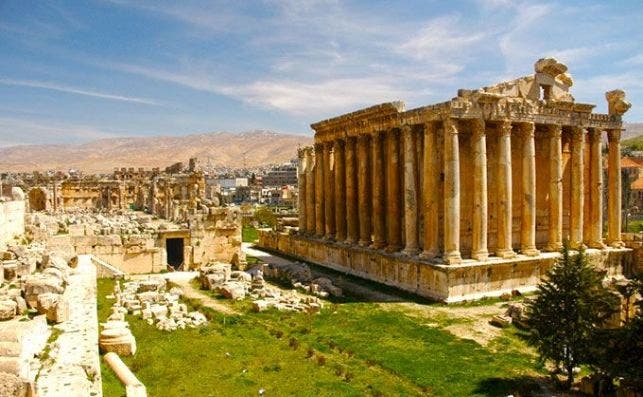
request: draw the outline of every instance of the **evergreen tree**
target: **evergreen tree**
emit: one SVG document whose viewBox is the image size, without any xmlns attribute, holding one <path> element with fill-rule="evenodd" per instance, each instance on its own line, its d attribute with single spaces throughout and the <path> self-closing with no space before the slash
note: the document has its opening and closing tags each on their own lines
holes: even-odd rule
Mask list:
<svg viewBox="0 0 643 397">
<path fill-rule="evenodd" d="M 558 369 L 561 365 L 567 376 L 565 388 L 570 388 L 574 380 L 573 368 L 588 362 L 589 350 L 595 330 L 603 324 L 617 308 L 618 298 L 602 285 L 603 274 L 597 271 L 590 265 L 583 248 L 575 256 L 570 253 L 569 243 L 565 241 L 563 245 L 562 256 L 548 272 L 545 280 L 538 286 L 537 297 L 527 304 L 528 324 L 531 330 L 528 342 L 536 347 L 542 361 L 552 361 Z"/>
</svg>

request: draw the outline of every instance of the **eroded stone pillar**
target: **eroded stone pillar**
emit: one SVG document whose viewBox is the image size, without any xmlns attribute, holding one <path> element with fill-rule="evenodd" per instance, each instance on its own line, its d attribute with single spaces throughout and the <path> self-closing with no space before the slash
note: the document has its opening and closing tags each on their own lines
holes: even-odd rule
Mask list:
<svg viewBox="0 0 643 397">
<path fill-rule="evenodd" d="M 401 128 L 404 148 L 404 196 L 405 247 L 403 251 L 405 255 L 413 256 L 418 254 L 419 249 L 417 221 L 418 222 L 417 164 L 415 141 L 413 129 L 411 125 L 405 125 Z"/>
<path fill-rule="evenodd" d="M 306 172 L 306 222 L 307 220 L 306 231 L 309 234 L 315 234 L 315 184 L 314 177 L 315 179 L 314 168 L 315 158 L 312 146 L 308 147 L 305 153 L 307 161 Z"/>
<path fill-rule="evenodd" d="M 521 254 L 529 256 L 536 256 L 540 253 L 536 248 L 535 244 L 536 230 L 536 175 L 535 152 L 535 127 L 534 123 L 521 123 L 523 144 L 522 169 L 522 200 L 521 223 Z"/>
<path fill-rule="evenodd" d="M 359 245 L 365 247 L 369 245 L 371 240 L 371 234 L 370 189 L 370 185 L 368 161 L 368 155 L 369 143 L 368 136 L 364 135 L 359 135 L 357 141 L 358 193 L 359 238 Z"/>
<path fill-rule="evenodd" d="M 571 199 L 570 222 L 570 247 L 577 248 L 583 245 L 583 241 L 584 189 L 584 162 L 583 158 L 584 150 L 584 129 L 580 127 L 572 127 L 571 166 Z"/>
<path fill-rule="evenodd" d="M 371 138 L 372 184 L 372 192 L 373 214 L 372 220 L 373 234 L 373 239 L 372 248 L 377 249 L 385 248 L 386 243 L 386 215 L 384 205 L 384 193 L 385 189 L 384 185 L 385 179 L 384 160 L 384 156 L 382 144 L 382 134 L 376 131 Z"/>
<path fill-rule="evenodd" d="M 341 242 L 345 240 L 347 231 L 346 206 L 345 163 L 344 141 L 340 139 L 334 140 L 334 175 L 335 209 L 336 240 Z"/>
<path fill-rule="evenodd" d="M 334 202 L 334 180 L 333 173 L 334 167 L 332 154 L 333 142 L 327 142 L 323 144 L 324 162 L 324 206 L 325 228 L 325 238 L 330 239 L 334 239 L 335 233 L 335 218 L 334 213 L 335 209 Z"/>
<path fill-rule="evenodd" d="M 355 138 L 349 137 L 346 141 L 345 147 L 346 189 L 346 205 L 347 227 L 347 231 L 346 244 L 353 244 L 357 243 L 359 236 L 358 209 L 358 192 L 356 159 L 355 146 Z"/>
<path fill-rule="evenodd" d="M 462 259 L 460 251 L 460 175 L 458 129 L 455 120 L 448 118 L 444 120 L 444 214 L 444 252 L 443 259 L 446 264 L 453 264 L 460 263 Z"/>
<path fill-rule="evenodd" d="M 512 244 L 512 177 L 511 140 L 512 125 L 510 121 L 506 120 L 500 123 L 498 133 L 498 163 L 497 176 L 498 211 L 497 218 L 498 222 L 497 227 L 497 245 L 496 256 L 503 258 L 513 258 L 517 254 L 513 251 Z"/>
<path fill-rule="evenodd" d="M 401 221 L 402 214 L 400 208 L 400 175 L 399 152 L 399 134 L 397 129 L 391 129 L 387 135 L 387 147 L 388 157 L 386 181 L 387 185 L 386 194 L 387 192 L 387 240 L 388 244 L 386 248 L 387 253 L 401 250 Z"/>
<path fill-rule="evenodd" d="M 437 153 L 437 132 L 434 123 L 428 123 L 424 125 L 423 156 L 423 162 L 422 167 L 424 176 L 423 177 L 422 192 L 423 198 L 422 202 L 423 220 L 423 251 L 421 255 L 423 258 L 430 259 L 438 256 L 439 252 L 438 240 L 439 234 L 439 211 L 440 181 L 441 167 Z"/>
<path fill-rule="evenodd" d="M 473 200 L 472 241 L 472 258 L 481 261 L 488 259 L 487 238 L 488 228 L 487 165 L 485 123 L 483 119 L 476 119 L 471 121 L 472 133 L 472 146 L 474 159 L 473 184 L 474 195 Z"/>
<path fill-rule="evenodd" d="M 603 222 L 602 223 L 603 191 L 602 148 L 601 130 L 597 128 L 589 128 L 590 148 L 590 198 L 591 202 L 590 213 L 590 227 L 589 246 L 593 248 L 597 248 L 601 249 L 605 247 L 602 236 Z"/>
<path fill-rule="evenodd" d="M 325 232 L 324 201 L 325 196 L 324 191 L 324 166 L 325 158 L 322 144 L 316 144 L 315 147 L 315 218 L 315 235 L 322 238 Z"/>
<path fill-rule="evenodd" d="M 623 243 L 621 240 L 621 224 L 622 220 L 621 215 L 622 199 L 621 194 L 621 183 L 620 145 L 621 133 L 621 129 L 612 129 L 607 131 L 608 135 L 608 243 L 614 247 L 622 247 Z"/>
<path fill-rule="evenodd" d="M 547 250 L 555 252 L 562 248 L 562 229 L 563 205 L 562 194 L 563 190 L 562 183 L 563 174 L 562 159 L 562 141 L 561 143 L 562 127 L 559 125 L 548 125 L 549 135 L 549 158 L 550 162 L 549 167 L 550 176 L 549 185 L 549 216 L 548 243 Z"/>
<path fill-rule="evenodd" d="M 299 161 L 298 170 L 298 217 L 299 233 L 304 234 L 306 231 L 307 220 L 306 215 L 307 215 L 306 208 L 306 177 L 305 170 L 307 166 L 307 159 L 305 155 L 306 148 L 298 150 L 298 157 Z"/>
</svg>

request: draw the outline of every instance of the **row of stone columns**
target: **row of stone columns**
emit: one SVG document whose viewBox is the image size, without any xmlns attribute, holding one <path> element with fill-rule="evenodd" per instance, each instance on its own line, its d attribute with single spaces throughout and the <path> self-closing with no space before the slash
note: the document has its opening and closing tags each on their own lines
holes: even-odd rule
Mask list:
<svg viewBox="0 0 643 397">
<path fill-rule="evenodd" d="M 443 121 L 424 124 L 422 141 L 411 124 L 385 132 L 346 138 L 315 145 L 315 151 L 303 149 L 300 175 L 300 220 L 303 231 L 324 238 L 394 252 L 402 250 L 403 254 L 429 259 L 439 256 L 439 237 L 442 232 L 443 262 L 451 264 L 460 262 L 460 181 L 459 122 L 450 118 Z M 536 190 L 535 123 L 512 123 L 508 120 L 497 124 L 497 169 L 491 172 L 496 176 L 497 216 L 497 256 L 508 259 L 515 256 L 512 242 L 513 198 L 512 169 L 517 166 L 522 170 L 520 252 L 531 257 L 539 254 L 536 244 Z M 602 248 L 602 189 L 601 130 L 572 127 L 570 241 L 574 248 L 586 242 L 593 247 Z M 472 258 L 483 261 L 488 258 L 488 234 L 487 127 L 483 119 L 472 119 L 470 123 L 473 166 Z M 548 125 L 549 155 L 549 224 L 547 250 L 558 251 L 563 241 L 562 130 L 561 125 Z M 620 130 L 609 130 L 609 225 L 608 242 L 616 246 L 620 241 Z M 520 135 L 521 164 L 512 164 L 511 134 Z M 589 143 L 589 180 L 584 181 L 584 143 Z M 584 186 L 589 183 L 589 203 L 584 203 Z M 589 220 L 583 217 L 584 204 L 590 205 Z M 416 148 L 421 140 L 424 156 L 416 156 Z M 438 134 L 442 135 L 442 153 L 438 156 Z M 419 234 L 418 219 L 423 219 L 423 234 Z M 440 202 L 443 206 L 442 226 L 439 223 Z M 589 222 L 588 232 L 584 233 L 583 222 Z M 424 177 L 418 179 L 419 169 Z M 423 249 L 420 253 L 420 239 Z"/>
</svg>

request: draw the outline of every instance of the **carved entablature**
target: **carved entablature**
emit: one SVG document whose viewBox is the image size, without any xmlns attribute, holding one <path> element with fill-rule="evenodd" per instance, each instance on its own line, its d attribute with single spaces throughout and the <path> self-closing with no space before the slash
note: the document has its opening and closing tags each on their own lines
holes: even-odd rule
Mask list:
<svg viewBox="0 0 643 397">
<path fill-rule="evenodd" d="M 584 128 L 595 128 L 604 130 L 621 128 L 621 117 L 631 106 L 625 99 L 625 93 L 621 90 L 614 90 L 605 94 L 609 105 L 609 115 L 592 113 L 595 105 L 575 102 L 569 91 L 573 83 L 565 65 L 552 58 L 542 58 L 535 63 L 533 75 L 474 90 L 459 89 L 456 97 L 446 102 L 421 107 L 405 111 L 404 102 L 389 102 L 367 108 L 316 123 L 310 126 L 316 131 L 315 142 L 320 143 L 400 128 L 401 125 L 419 125 L 452 118 L 459 119 L 481 119 L 489 121 L 502 121 L 509 120 L 516 123 L 532 123 L 552 125 L 577 126 Z"/>
</svg>

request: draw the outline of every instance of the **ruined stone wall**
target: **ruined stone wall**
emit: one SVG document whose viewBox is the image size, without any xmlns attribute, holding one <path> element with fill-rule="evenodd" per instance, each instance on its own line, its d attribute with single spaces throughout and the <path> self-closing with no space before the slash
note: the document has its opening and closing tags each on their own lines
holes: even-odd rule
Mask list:
<svg viewBox="0 0 643 397">
<path fill-rule="evenodd" d="M 0 202 L 0 249 L 4 249 L 8 242 L 12 241 L 17 236 L 24 234 L 25 230 L 25 224 L 24 220 L 25 214 L 25 200 L 16 200 L 14 201 Z"/>
<path fill-rule="evenodd" d="M 200 221 L 193 225 L 191 229 L 191 244 L 193 248 L 193 262 L 191 267 L 194 268 L 212 261 L 228 262 L 237 265 L 245 261 L 245 256 L 241 250 L 241 216 L 237 208 L 232 208 L 212 207 L 207 215 Z"/>
<path fill-rule="evenodd" d="M 110 264 L 126 273 L 135 274 L 158 272 L 165 269 L 167 261 L 165 247 L 156 246 L 156 239 L 152 237 L 143 238 L 138 236 L 132 239 L 122 239 L 119 235 L 96 236 L 92 235 L 70 235 L 58 235 L 49 237 L 48 246 L 52 249 L 70 253 L 75 255 L 90 254 L 97 256 Z"/>
</svg>

